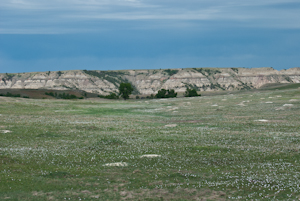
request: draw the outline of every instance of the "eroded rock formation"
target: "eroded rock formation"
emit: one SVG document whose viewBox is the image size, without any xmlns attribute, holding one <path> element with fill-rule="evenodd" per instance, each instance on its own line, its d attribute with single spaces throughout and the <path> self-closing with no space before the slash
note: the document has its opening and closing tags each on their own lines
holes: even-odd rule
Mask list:
<svg viewBox="0 0 300 201">
<path fill-rule="evenodd" d="M 111 71 L 92 71 L 80 70 L 48 72 L 21 73 L 11 74 L 0 74 L 0 89 L 53 89 L 57 90 L 78 89 L 93 93 L 105 95 L 111 92 L 117 92 L 120 82 L 131 82 L 136 89 L 136 93 L 143 94 L 153 94 L 162 88 L 167 89 L 173 89 L 177 92 L 184 92 L 187 87 L 194 88 L 200 91 L 234 90 L 258 88 L 265 84 L 272 83 L 300 83 L 300 68 L 294 68 L 278 71 L 268 67 L 262 68 L 197 68 L 150 70 L 133 70 Z"/>
</svg>

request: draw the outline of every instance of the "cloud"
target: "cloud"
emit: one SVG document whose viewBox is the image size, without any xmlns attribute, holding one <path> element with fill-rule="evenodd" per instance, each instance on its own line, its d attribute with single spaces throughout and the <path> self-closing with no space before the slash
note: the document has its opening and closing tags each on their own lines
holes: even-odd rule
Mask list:
<svg viewBox="0 0 300 201">
<path fill-rule="evenodd" d="M 106 20 L 111 20 L 111 24 L 110 29 L 118 29 L 118 26 L 113 26 L 116 21 L 128 21 L 134 23 L 129 28 L 138 28 L 147 24 L 150 29 L 156 27 L 160 29 L 162 28 L 161 24 L 173 24 L 178 27 L 178 24 L 188 25 L 192 28 L 200 26 L 198 23 L 209 22 L 212 24 L 226 23 L 227 25 L 239 27 L 256 27 L 275 28 L 300 29 L 300 4 L 298 0 L 254 0 L 250 1 L 230 0 L 188 0 L 184 1 L 174 0 L 74 0 L 7 0 L 0 2 L 0 11 L 1 15 L 0 28 L 0 33 L 69 33 L 89 31 L 99 31 L 98 24 Z"/>
</svg>

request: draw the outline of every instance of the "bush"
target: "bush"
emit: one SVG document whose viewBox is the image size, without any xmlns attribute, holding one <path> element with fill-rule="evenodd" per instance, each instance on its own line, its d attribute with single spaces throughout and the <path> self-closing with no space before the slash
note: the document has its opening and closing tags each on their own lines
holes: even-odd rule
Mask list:
<svg viewBox="0 0 300 201">
<path fill-rule="evenodd" d="M 197 94 L 197 91 L 195 89 L 191 89 L 187 88 L 185 92 L 185 97 L 190 97 L 201 96 L 201 94 Z"/>
<path fill-rule="evenodd" d="M 156 93 L 155 98 L 172 98 L 177 96 L 177 93 L 175 93 L 174 89 L 168 90 L 162 89 L 160 90 L 159 90 L 157 94 Z"/>
<path fill-rule="evenodd" d="M 50 95 L 48 96 L 56 97 L 53 92 L 45 92 L 45 95 Z"/>
<path fill-rule="evenodd" d="M 75 95 L 63 93 L 61 94 L 57 94 L 57 92 L 53 93 L 54 92 L 45 92 L 45 95 L 48 95 L 54 97 L 58 99 L 75 99 L 79 98 Z"/>
<path fill-rule="evenodd" d="M 60 71 L 59 71 L 57 73 L 59 77 L 64 73 Z"/>
<path fill-rule="evenodd" d="M 179 71 L 177 70 L 176 70 L 167 69 L 163 71 L 165 72 L 170 76 L 171 76 L 177 73 Z"/>
<path fill-rule="evenodd" d="M 13 94 L 9 92 L 5 93 L 7 94 L 0 94 L 0 96 L 13 97 L 21 97 L 21 95 L 19 94 Z M 23 96 L 23 98 L 30 98 L 27 96 Z"/>
<path fill-rule="evenodd" d="M 21 97 L 21 95 L 19 94 L 13 94 L 9 92 L 5 93 L 7 94 L 1 94 L 1 96 L 12 97 Z"/>
<path fill-rule="evenodd" d="M 118 95 L 114 93 L 110 93 L 110 95 L 102 96 L 104 95 L 99 95 L 97 96 L 101 98 L 112 99 L 119 99 L 119 96 Z"/>
</svg>

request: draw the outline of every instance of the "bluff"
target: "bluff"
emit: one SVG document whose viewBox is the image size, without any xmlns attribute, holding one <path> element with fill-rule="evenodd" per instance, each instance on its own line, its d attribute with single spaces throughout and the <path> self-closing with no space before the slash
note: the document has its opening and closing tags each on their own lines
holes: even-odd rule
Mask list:
<svg viewBox="0 0 300 201">
<path fill-rule="evenodd" d="M 294 68 L 278 71 L 270 67 L 265 67 L 261 68 L 195 68 L 173 69 L 147 70 L 131 70 L 109 71 L 97 71 L 79 70 L 44 72 L 18 73 L 13 74 L 9 73 L 4 74 L 0 74 L 0 89 L 47 89 L 60 90 L 77 89 L 92 93 L 106 95 L 112 92 L 118 92 L 118 87 L 121 82 L 129 82 L 134 86 L 136 94 L 154 94 L 161 89 L 173 89 L 177 92 L 184 92 L 187 87 L 193 88 L 199 91 L 241 90 L 259 88 L 264 85 L 270 83 L 300 83 L 300 68 Z"/>
</svg>

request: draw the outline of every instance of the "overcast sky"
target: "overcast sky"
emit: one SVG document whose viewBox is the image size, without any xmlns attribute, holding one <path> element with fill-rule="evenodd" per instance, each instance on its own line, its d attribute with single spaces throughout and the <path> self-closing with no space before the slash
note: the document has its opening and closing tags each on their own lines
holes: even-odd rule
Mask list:
<svg viewBox="0 0 300 201">
<path fill-rule="evenodd" d="M 199 67 L 272 67 L 279 70 L 300 66 L 300 0 L 187 0 L 183 1 L 173 0 L 1 0 L 0 5 L 0 73 L 86 69 L 91 70 L 146 69 Z"/>
</svg>

